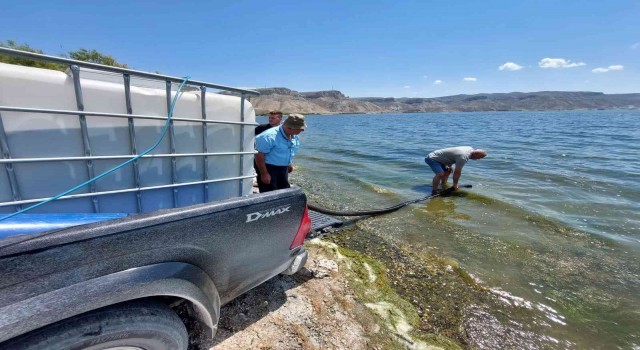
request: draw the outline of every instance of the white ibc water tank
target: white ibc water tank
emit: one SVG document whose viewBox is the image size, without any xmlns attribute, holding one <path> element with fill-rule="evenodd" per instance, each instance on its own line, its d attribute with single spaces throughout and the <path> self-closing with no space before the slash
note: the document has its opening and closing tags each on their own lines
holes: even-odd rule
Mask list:
<svg viewBox="0 0 640 350">
<path fill-rule="evenodd" d="M 204 169 L 204 155 L 148 158 L 137 160 L 137 170 L 130 164 L 97 181 L 93 192 L 117 191 L 168 185 L 175 183 L 200 182 L 252 176 L 253 155 L 208 155 L 207 173 Z M 252 179 L 239 180 L 235 179 L 187 186 L 142 190 L 139 201 L 135 191 L 59 200 L 35 209 L 32 213 L 124 213 L 147 212 L 165 208 L 181 207 L 205 202 L 218 200 L 251 193 Z M 27 158 L 82 157 L 86 155 L 79 115 L 67 115 L 47 113 L 0 111 L 0 121 L 4 127 L 5 155 L 17 160 Z M 0 63 L 0 106 L 77 111 L 78 107 L 72 73 Z M 12 191 L 17 190 L 21 201 L 52 197 L 88 180 L 90 172 L 87 159 L 4 163 L 0 165 L 0 203 L 14 202 Z M 253 125 L 206 123 L 206 135 L 202 122 L 175 120 L 173 134 L 176 154 L 199 153 L 209 153 L 229 153 L 252 152 L 254 144 Z M 127 113 L 125 89 L 122 76 L 83 70 L 79 73 L 85 112 Z M 121 118 L 86 115 L 86 134 L 91 156 L 124 156 L 132 154 L 132 142 L 128 118 Z M 165 83 L 132 78 L 130 95 L 133 115 L 167 116 L 168 112 Z M 205 108 L 207 120 L 238 122 L 255 123 L 255 112 L 253 106 L 245 100 L 242 114 L 240 97 L 207 92 Z M 152 146 L 159 138 L 166 120 L 133 118 L 135 145 L 138 154 Z M 201 91 L 185 91 L 177 102 L 173 118 L 202 119 Z M 128 159 L 95 159 L 90 161 L 94 175 L 99 175 Z M 151 155 L 171 154 L 170 141 L 172 134 L 168 133 Z M 19 206 L 0 205 L 0 213 L 14 213 Z M 73 194 L 92 192 L 88 185 Z M 16 184 L 10 183 L 12 170 Z"/>
</svg>

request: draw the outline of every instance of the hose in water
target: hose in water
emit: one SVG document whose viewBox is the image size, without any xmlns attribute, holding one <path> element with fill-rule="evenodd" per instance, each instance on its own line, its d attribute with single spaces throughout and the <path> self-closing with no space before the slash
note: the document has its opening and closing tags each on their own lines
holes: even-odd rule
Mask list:
<svg viewBox="0 0 640 350">
<path fill-rule="evenodd" d="M 322 208 L 309 203 L 308 204 L 309 209 L 317 212 L 329 215 L 342 216 L 354 216 L 377 215 L 383 214 L 395 211 L 404 207 L 410 204 L 428 200 L 434 198 L 450 194 L 454 192 L 454 188 L 450 187 L 436 194 L 430 195 L 416 199 L 406 201 L 390 207 L 385 208 L 368 210 L 358 211 L 340 211 Z M 458 187 L 467 188 L 471 188 L 473 185 L 463 185 Z"/>
</svg>

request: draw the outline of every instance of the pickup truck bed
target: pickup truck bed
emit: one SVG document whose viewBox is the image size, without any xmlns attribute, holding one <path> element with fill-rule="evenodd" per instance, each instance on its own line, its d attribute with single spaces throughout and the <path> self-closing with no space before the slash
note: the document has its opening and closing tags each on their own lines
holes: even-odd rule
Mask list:
<svg viewBox="0 0 640 350">
<path fill-rule="evenodd" d="M 303 266 L 307 255 L 301 243 L 310 229 L 305 195 L 298 187 L 268 193 L 181 208 L 163 210 L 129 216 L 119 219 L 33 234 L 8 236 L 0 241 L 0 343 L 31 331 L 80 314 L 128 301 L 164 297 L 188 301 L 195 311 L 196 317 L 205 328 L 215 334 L 220 306 L 252 288 L 280 273 L 294 273 Z"/>
</svg>

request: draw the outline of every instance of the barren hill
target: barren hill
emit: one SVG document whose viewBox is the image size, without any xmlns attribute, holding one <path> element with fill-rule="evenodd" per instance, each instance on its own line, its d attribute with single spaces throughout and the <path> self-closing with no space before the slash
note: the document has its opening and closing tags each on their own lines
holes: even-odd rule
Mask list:
<svg viewBox="0 0 640 350">
<path fill-rule="evenodd" d="M 409 98 L 375 97 L 349 98 L 337 90 L 306 92 L 300 92 L 281 87 L 273 88 L 257 89 L 262 95 L 250 98 L 258 114 L 265 114 L 272 110 L 280 110 L 286 113 L 296 112 L 306 114 L 385 113 L 446 112 L 499 111 L 556 110 L 591 109 L 612 109 L 616 108 L 633 109 L 640 109 L 640 93 L 624 94 L 606 94 L 599 92 L 574 92 L 548 91 L 524 93 L 519 92 L 507 93 L 493 93 L 469 95 L 460 95 L 432 98 Z"/>
</svg>

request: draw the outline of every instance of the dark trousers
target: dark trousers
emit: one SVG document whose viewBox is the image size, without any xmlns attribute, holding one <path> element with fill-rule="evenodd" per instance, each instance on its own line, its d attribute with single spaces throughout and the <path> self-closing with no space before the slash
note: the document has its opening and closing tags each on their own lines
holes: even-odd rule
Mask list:
<svg viewBox="0 0 640 350">
<path fill-rule="evenodd" d="M 271 184 L 263 184 L 259 170 L 256 169 L 257 175 L 257 180 L 260 193 L 281 189 L 290 188 L 290 185 L 288 181 L 288 166 L 277 166 L 269 164 L 266 164 L 267 170 L 271 177 Z"/>
</svg>

